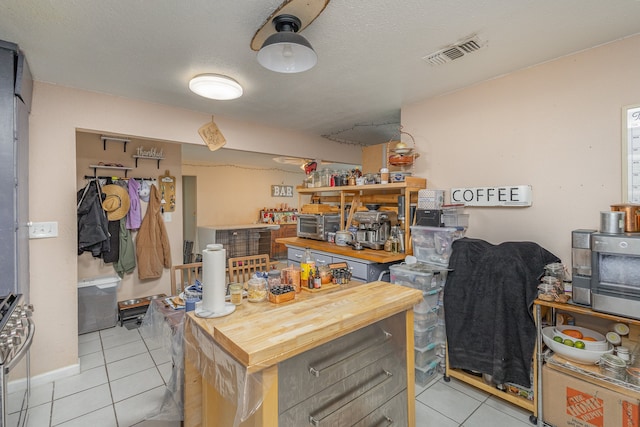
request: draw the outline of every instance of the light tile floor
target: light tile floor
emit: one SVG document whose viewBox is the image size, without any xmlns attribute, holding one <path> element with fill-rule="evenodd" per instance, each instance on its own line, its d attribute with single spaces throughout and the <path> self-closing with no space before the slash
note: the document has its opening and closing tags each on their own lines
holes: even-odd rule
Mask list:
<svg viewBox="0 0 640 427">
<path fill-rule="evenodd" d="M 125 327 L 117 326 L 111 329 L 80 335 L 79 340 L 79 351 L 81 372 L 77 375 L 32 388 L 28 421 L 29 427 L 86 427 L 179 427 L 181 422 L 150 420 L 146 416 L 157 412 L 165 396 L 166 385 L 169 381 L 172 365 L 170 357 L 157 339 L 142 336 L 139 329 L 129 330 Z M 439 376 L 424 387 L 416 386 L 416 427 L 532 427 L 527 411 L 454 379 L 447 383 Z M 9 412 L 17 409 L 16 399 L 10 394 L 8 401 Z M 17 415 L 14 411 L 8 418 L 8 425 L 12 424 Z"/>
</svg>

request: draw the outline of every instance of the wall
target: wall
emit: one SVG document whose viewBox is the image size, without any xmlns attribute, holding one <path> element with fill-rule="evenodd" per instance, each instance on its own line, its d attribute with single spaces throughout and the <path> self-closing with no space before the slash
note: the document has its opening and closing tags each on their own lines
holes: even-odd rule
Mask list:
<svg viewBox="0 0 640 427">
<path fill-rule="evenodd" d="M 571 265 L 571 230 L 581 228 L 599 228 L 599 211 L 609 210 L 609 205 L 621 202 L 621 110 L 622 106 L 640 103 L 640 80 L 637 76 L 640 65 L 640 35 L 566 57 L 486 82 L 460 91 L 402 107 L 402 123 L 405 130 L 413 135 L 422 154 L 416 165 L 416 173 L 427 178 L 429 188 L 449 190 L 456 187 L 473 187 L 530 184 L 533 189 L 533 206 L 526 208 L 465 208 L 471 214 L 468 235 L 494 243 L 525 240 L 536 242 L 560 257 L 567 267 Z M 443 65 L 449 67 L 473 66 L 462 61 Z"/>
<path fill-rule="evenodd" d="M 127 144 L 126 153 L 122 142 L 108 141 L 104 147 L 99 134 L 82 132 L 77 132 L 76 143 L 76 189 L 82 189 L 86 184 L 85 175 L 93 175 L 93 169 L 88 168 L 88 164 L 109 163 L 116 163 L 135 168 L 127 173 L 128 177 L 157 178 L 168 170 L 176 179 L 176 200 L 180 201 L 182 196 L 181 169 L 181 145 L 151 140 L 143 140 L 132 138 Z M 163 293 L 170 295 L 170 271 L 166 268 L 161 278 L 142 281 L 138 279 L 138 269 L 124 276 L 117 291 L 117 301 Z M 182 222 L 183 215 L 181 203 L 177 203 L 175 211 L 170 214 L 171 221 L 164 221 L 170 243 L 173 264 L 182 264 Z M 94 277 L 115 274 L 112 263 L 105 264 L 101 258 L 94 258 L 88 251 L 78 257 L 78 280 Z M 137 168 L 132 155 L 136 154 L 138 146 L 147 149 L 156 148 L 163 151 L 164 159 L 160 161 L 160 170 L 156 160 L 139 159 Z M 98 176 L 125 176 L 124 171 L 97 169 Z M 147 203 L 141 200 L 142 216 L 146 213 Z M 135 242 L 137 231 L 132 233 Z"/>
<path fill-rule="evenodd" d="M 183 164 L 183 174 L 197 176 L 197 226 L 252 224 L 258 222 L 260 208 L 274 208 L 280 204 L 285 203 L 292 207 L 298 207 L 298 197 L 295 187 L 301 184 L 305 176 L 304 171 L 292 172 L 276 168 L 263 168 L 247 165 L 238 164 L 234 165 L 206 164 L 192 162 L 188 164 Z M 294 197 L 271 197 L 271 185 L 289 185 L 294 187 Z"/>
<path fill-rule="evenodd" d="M 403 128 L 413 135 L 422 154 L 416 165 L 416 174 L 427 177 L 430 188 L 515 184 L 533 184 L 534 206 L 520 209 L 481 208 L 467 209 L 471 214 L 470 235 L 496 243 L 507 240 L 533 240 L 560 256 L 565 263 L 570 263 L 570 230 L 598 226 L 599 211 L 621 200 L 620 133 L 620 107 L 639 102 L 640 37 L 634 37 L 525 70 L 444 96 L 404 107 L 402 111 Z M 118 134 L 168 141 L 201 144 L 197 129 L 211 119 L 209 115 L 107 95 L 87 92 L 36 82 L 30 125 L 30 220 L 35 221 L 58 221 L 59 238 L 31 240 L 30 252 L 32 301 L 36 308 L 34 316 L 38 329 L 32 349 L 32 374 L 63 375 L 77 367 L 77 268 L 75 194 L 76 190 L 75 130 L 108 131 Z M 329 159 L 359 163 L 360 149 L 293 132 L 244 123 L 216 115 L 216 122 L 226 136 L 228 148 L 293 156 Z M 460 66 L 457 61 L 444 66 Z"/>
<path fill-rule="evenodd" d="M 58 238 L 30 240 L 31 290 L 32 302 L 35 306 L 34 318 L 37 328 L 31 353 L 34 384 L 58 378 L 78 371 L 77 300 L 78 258 L 77 253 L 76 198 L 77 184 L 75 147 L 77 130 L 93 133 L 107 132 L 112 135 L 126 135 L 131 137 L 161 141 L 203 144 L 196 130 L 211 119 L 210 115 L 108 95 L 76 90 L 35 81 L 33 104 L 30 120 L 30 154 L 29 197 L 31 221 L 58 221 Z M 227 147 L 240 150 L 262 152 L 267 149 L 270 154 L 328 159 L 340 155 L 339 160 L 358 163 L 360 152 L 356 147 L 333 143 L 322 138 L 243 122 L 216 115 L 216 122 L 227 139 Z M 176 177 L 182 175 L 176 171 Z"/>
</svg>

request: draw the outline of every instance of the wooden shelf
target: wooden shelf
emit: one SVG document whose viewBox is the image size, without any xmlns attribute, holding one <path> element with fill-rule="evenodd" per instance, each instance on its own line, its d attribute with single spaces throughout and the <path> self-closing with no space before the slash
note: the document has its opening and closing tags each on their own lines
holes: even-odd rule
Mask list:
<svg viewBox="0 0 640 427">
<path fill-rule="evenodd" d="M 461 370 L 455 369 L 447 368 L 446 376 L 455 378 L 473 386 L 488 393 L 496 396 L 511 403 L 523 408 L 531 412 L 536 416 L 536 408 L 535 401 L 529 400 L 522 397 L 511 394 L 498 389 L 494 386 L 489 385 L 484 382 L 482 378 L 467 373 Z"/>
<path fill-rule="evenodd" d="M 566 304 L 554 302 L 550 302 L 537 299 L 534 304 L 568 312 L 590 316 L 618 322 L 640 325 L 640 320 L 595 311 L 589 308 L 572 304 Z"/>
<path fill-rule="evenodd" d="M 542 349 L 542 307 L 549 307 L 552 311 L 552 317 L 555 323 L 555 312 L 560 311 L 588 316 L 618 322 L 627 323 L 631 325 L 640 325 L 640 320 L 595 311 L 590 308 L 576 305 L 545 301 L 537 299 L 534 302 L 534 316 L 536 320 L 537 330 L 537 348 Z M 558 362 L 548 364 L 554 369 L 579 379 L 616 391 L 621 391 L 620 387 L 605 379 L 595 379 L 585 373 L 589 371 L 595 369 L 591 366 L 581 365 L 584 375 L 574 369 L 570 369 Z M 542 421 L 543 417 L 543 408 L 541 391 L 542 387 L 542 353 L 539 349 L 536 356 L 540 359 L 537 378 L 537 389 L 540 395 L 537 400 L 538 416 Z M 580 364 L 572 364 L 576 367 Z"/>
<path fill-rule="evenodd" d="M 309 195 L 312 199 L 322 193 L 333 193 L 333 196 L 323 196 L 319 197 L 320 201 L 339 204 L 341 229 L 345 229 L 349 224 L 345 224 L 345 205 L 350 204 L 355 200 L 365 204 L 370 203 L 389 204 L 397 207 L 397 196 L 404 195 L 406 199 L 404 217 L 406 220 L 404 222 L 405 255 L 411 255 L 412 251 L 410 227 L 410 212 L 412 198 L 417 203 L 417 194 L 419 190 L 426 188 L 427 182 L 425 178 L 409 176 L 403 182 L 384 184 L 375 184 L 348 186 L 328 187 L 314 187 L 310 188 L 302 187 L 297 187 L 299 201 L 298 205 L 300 209 L 303 205 L 302 198 Z"/>
</svg>

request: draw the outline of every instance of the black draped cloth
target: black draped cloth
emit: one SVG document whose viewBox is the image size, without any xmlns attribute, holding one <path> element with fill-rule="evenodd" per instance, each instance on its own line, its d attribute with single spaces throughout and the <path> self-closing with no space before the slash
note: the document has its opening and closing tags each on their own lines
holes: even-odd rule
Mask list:
<svg viewBox="0 0 640 427">
<path fill-rule="evenodd" d="M 532 358 L 536 340 L 536 329 L 532 313 L 533 302 L 537 296 L 537 289 L 546 264 L 561 261 L 555 255 L 533 242 L 506 242 L 496 246 L 480 239 L 463 238 L 453 242 L 449 268 L 453 270 L 449 272 L 444 291 L 444 303 L 449 366 L 489 374 L 496 383 L 510 382 L 527 387 L 531 386 L 530 377 Z"/>
</svg>

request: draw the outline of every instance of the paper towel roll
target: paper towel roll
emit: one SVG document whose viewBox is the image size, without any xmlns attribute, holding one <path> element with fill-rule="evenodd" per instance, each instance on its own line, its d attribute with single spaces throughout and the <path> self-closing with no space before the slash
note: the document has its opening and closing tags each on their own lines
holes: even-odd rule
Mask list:
<svg viewBox="0 0 640 427">
<path fill-rule="evenodd" d="M 223 311 L 225 307 L 225 271 L 226 251 L 221 244 L 209 244 L 203 252 L 203 267 L 202 275 L 203 279 L 202 288 L 202 309 L 210 311 L 214 313 L 219 313 Z"/>
</svg>

